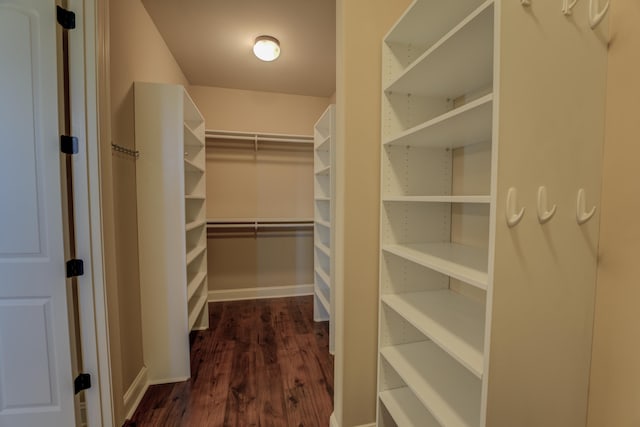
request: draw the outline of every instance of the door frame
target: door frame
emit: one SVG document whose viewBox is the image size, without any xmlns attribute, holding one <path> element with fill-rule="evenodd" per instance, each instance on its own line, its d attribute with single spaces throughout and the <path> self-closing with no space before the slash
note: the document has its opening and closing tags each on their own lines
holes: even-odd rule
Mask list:
<svg viewBox="0 0 640 427">
<path fill-rule="evenodd" d="M 108 8 L 108 0 L 67 0 L 67 8 L 76 13 L 76 29 L 69 31 L 69 86 L 71 105 L 71 122 L 72 134 L 78 137 L 80 149 L 77 155 L 73 156 L 73 181 L 77 256 L 84 260 L 84 275 L 78 278 L 78 308 L 80 319 L 81 346 L 83 358 L 83 371 L 91 374 L 92 387 L 84 391 L 86 410 L 86 426 L 114 426 L 115 421 L 112 394 L 112 382 L 105 274 L 105 265 L 103 241 L 102 190 L 100 160 L 101 121 L 99 116 L 105 101 L 98 76 L 100 62 L 98 58 L 101 46 L 105 43 L 104 34 L 98 34 L 99 20 L 104 19 L 102 11 Z"/>
</svg>

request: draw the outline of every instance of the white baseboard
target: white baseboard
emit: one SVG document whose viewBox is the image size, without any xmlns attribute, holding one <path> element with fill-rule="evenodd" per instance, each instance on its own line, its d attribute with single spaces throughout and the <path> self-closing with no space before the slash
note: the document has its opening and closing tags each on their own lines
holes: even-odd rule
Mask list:
<svg viewBox="0 0 640 427">
<path fill-rule="evenodd" d="M 131 385 L 124 395 L 124 406 L 126 417 L 126 419 L 130 419 L 133 415 L 150 384 L 149 384 L 147 376 L 147 368 L 143 366 Z"/>
<path fill-rule="evenodd" d="M 285 297 L 313 295 L 314 291 L 314 284 L 304 284 L 302 285 L 296 285 L 254 288 L 250 288 L 227 290 L 209 290 L 208 297 L 208 302 L 215 302 L 239 300 L 259 299 Z"/>
<path fill-rule="evenodd" d="M 335 413 L 332 413 L 330 417 L 330 427 L 340 427 L 340 426 L 335 416 Z M 369 424 L 368 424 L 357 426 L 358 427 L 376 427 L 376 425 L 375 423 L 371 423 Z"/>
</svg>

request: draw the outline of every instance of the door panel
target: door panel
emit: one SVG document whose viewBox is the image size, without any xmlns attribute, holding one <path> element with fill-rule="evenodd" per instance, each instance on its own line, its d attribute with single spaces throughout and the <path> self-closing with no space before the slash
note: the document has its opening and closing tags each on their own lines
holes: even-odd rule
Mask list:
<svg viewBox="0 0 640 427">
<path fill-rule="evenodd" d="M 67 427 L 75 425 L 70 351 L 62 219 L 61 184 L 58 118 L 58 94 L 56 28 L 56 6 L 53 0 L 0 0 L 0 123 L 0 265 L 0 425 L 10 427 L 35 427 L 40 426 Z"/>
</svg>

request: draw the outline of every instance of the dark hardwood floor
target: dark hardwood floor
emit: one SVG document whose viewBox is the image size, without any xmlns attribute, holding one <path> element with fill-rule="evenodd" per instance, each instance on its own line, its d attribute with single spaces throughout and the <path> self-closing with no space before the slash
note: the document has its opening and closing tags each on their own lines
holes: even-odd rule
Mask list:
<svg viewBox="0 0 640 427">
<path fill-rule="evenodd" d="M 152 386 L 148 389 L 133 417 L 124 425 L 128 427 L 160 426 L 327 427 L 333 407 L 333 358 L 328 351 L 328 322 L 313 323 L 313 297 L 296 297 L 259 300 L 210 303 L 210 330 L 191 333 L 191 379 L 187 382 Z"/>
</svg>

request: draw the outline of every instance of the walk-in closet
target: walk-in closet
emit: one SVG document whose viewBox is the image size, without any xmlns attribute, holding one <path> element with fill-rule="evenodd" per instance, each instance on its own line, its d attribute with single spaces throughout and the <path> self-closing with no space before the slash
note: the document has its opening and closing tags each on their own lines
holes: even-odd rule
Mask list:
<svg viewBox="0 0 640 427">
<path fill-rule="evenodd" d="M 639 286 L 640 227 L 637 223 L 640 86 L 640 9 L 635 1 L 615 0 L 0 0 L 0 427 L 182 427 L 270 426 L 279 427 L 616 427 L 640 425 Z"/>
</svg>

